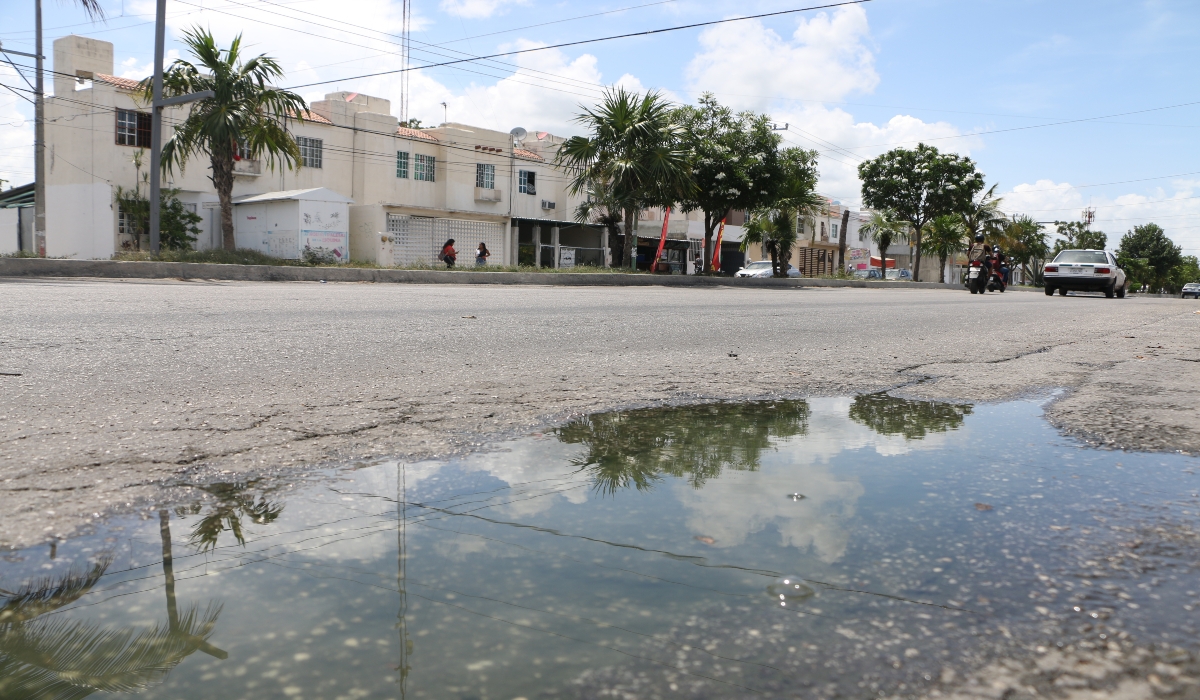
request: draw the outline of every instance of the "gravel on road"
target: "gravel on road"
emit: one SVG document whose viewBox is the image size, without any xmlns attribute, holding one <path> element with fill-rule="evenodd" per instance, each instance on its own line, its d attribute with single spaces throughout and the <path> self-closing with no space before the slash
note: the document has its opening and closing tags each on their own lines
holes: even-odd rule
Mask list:
<svg viewBox="0 0 1200 700">
<path fill-rule="evenodd" d="M 976 402 L 1061 391 L 1046 413 L 1063 431 L 1103 447 L 1200 452 L 1200 306 L 1182 300 L 998 294 L 982 297 L 944 290 L 428 286 L 351 283 L 266 283 L 0 279 L 0 546 L 22 546 L 69 534 L 108 511 L 167 501 L 188 483 L 304 473 L 315 468 L 383 456 L 423 458 L 482 449 L 486 444 L 586 413 L 638 406 L 718 400 L 833 395 L 888 390 L 911 397 Z"/>
</svg>

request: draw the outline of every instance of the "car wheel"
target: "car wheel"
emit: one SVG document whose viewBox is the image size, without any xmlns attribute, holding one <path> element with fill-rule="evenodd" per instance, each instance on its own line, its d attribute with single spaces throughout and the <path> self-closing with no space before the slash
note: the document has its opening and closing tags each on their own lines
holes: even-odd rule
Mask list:
<svg viewBox="0 0 1200 700">
<path fill-rule="evenodd" d="M 1067 289 L 1063 288 L 1059 288 L 1058 291 L 1060 296 L 1066 296 L 1067 294 Z"/>
<path fill-rule="evenodd" d="M 1117 298 L 1124 299 L 1126 295 L 1128 285 L 1126 284 L 1116 291 Z"/>
<path fill-rule="evenodd" d="M 1115 289 L 1115 284 L 1104 290 L 1105 297 L 1110 299 L 1114 298 L 1116 294 Z"/>
<path fill-rule="evenodd" d="M 1054 287 L 1047 285 L 1044 290 L 1046 296 L 1053 296 L 1055 289 Z"/>
</svg>

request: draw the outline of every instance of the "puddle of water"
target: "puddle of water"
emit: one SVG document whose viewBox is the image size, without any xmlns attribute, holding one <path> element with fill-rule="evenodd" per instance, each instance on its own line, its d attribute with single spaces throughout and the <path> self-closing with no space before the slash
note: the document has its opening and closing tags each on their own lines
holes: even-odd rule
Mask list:
<svg viewBox="0 0 1200 700">
<path fill-rule="evenodd" d="M 1095 451 L 1061 438 L 1042 420 L 1035 402 L 976 407 L 872 397 L 688 407 L 599 415 L 477 455 L 445 462 L 381 464 L 276 492 L 252 483 L 206 486 L 192 505 L 108 521 L 92 535 L 11 553 L 0 561 L 0 697 L 83 697 L 92 692 L 138 692 L 149 698 L 474 698 L 595 697 L 618 690 L 634 697 L 874 696 L 882 692 L 914 693 L 1031 644 L 1102 644 L 1115 639 L 1194 645 L 1200 613 L 1197 577 L 1200 459 Z"/>
</svg>

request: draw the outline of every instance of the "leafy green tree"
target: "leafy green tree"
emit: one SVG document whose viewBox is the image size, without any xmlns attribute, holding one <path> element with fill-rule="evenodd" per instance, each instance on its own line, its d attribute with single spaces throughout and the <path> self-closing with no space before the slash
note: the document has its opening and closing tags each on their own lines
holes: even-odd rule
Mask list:
<svg viewBox="0 0 1200 700">
<path fill-rule="evenodd" d="M 954 430 L 960 428 L 965 417 L 973 412 L 973 405 L 941 402 L 903 399 L 883 392 L 856 396 L 848 413 L 851 419 L 868 427 L 882 435 L 901 435 L 910 440 L 922 439 L 930 433 Z"/>
<path fill-rule="evenodd" d="M 618 87 L 606 91 L 599 105 L 585 110 L 574 119 L 589 135 L 572 137 L 563 142 L 556 155 L 555 164 L 571 173 L 569 192 L 576 195 L 585 193 L 600 183 L 606 183 L 612 202 L 622 209 L 628 261 L 631 267 L 636 266 L 636 241 L 633 236 L 635 215 L 647 206 L 671 206 L 690 197 L 694 187 L 688 153 L 682 145 L 683 130 L 674 120 L 674 111 L 662 94 L 652 91 L 640 94 Z M 620 254 L 613 250 L 614 264 L 619 264 Z"/>
<path fill-rule="evenodd" d="M 954 154 L 943 154 L 937 148 L 921 143 L 914 149 L 897 148 L 858 165 L 858 173 L 862 183 L 863 202 L 869 209 L 893 211 L 896 217 L 910 223 L 915 248 L 921 249 L 921 234 L 926 224 L 942 214 L 966 214 L 974 204 L 975 196 L 984 188 L 984 178 L 971 159 Z M 913 278 L 919 280 L 920 256 L 913 263 Z"/>
<path fill-rule="evenodd" d="M 627 488 L 649 490 L 666 476 L 685 478 L 695 488 L 700 488 L 709 479 L 718 477 L 724 470 L 757 471 L 761 453 L 771 448 L 772 440 L 806 434 L 809 409 L 807 403 L 802 400 L 700 405 L 644 409 L 590 416 L 575 421 L 557 430 L 561 442 L 584 445 L 588 451 L 576 463 L 591 475 L 597 491 L 608 494 Z"/>
<path fill-rule="evenodd" d="M 923 254 L 934 255 L 938 257 L 940 266 L 939 282 L 946 283 L 946 269 L 947 259 L 951 256 L 968 248 L 969 234 L 962 217 L 958 215 L 943 215 L 936 218 L 926 226 L 926 234 L 921 243 Z"/>
<path fill-rule="evenodd" d="M 826 205 L 826 200 L 816 192 L 817 172 L 817 152 L 798 148 L 787 148 L 779 154 L 781 179 L 771 207 L 753 211 L 741 244 L 743 252 L 750 244 L 762 244 L 772 259 L 773 277 L 786 277 L 793 249 L 798 239 L 797 224 L 800 218 L 815 215 Z"/>
<path fill-rule="evenodd" d="M 1092 231 L 1087 223 L 1081 221 L 1075 222 L 1065 222 L 1055 221 L 1057 233 L 1061 238 L 1055 241 L 1053 251 L 1053 258 L 1064 250 L 1078 249 L 1099 250 L 1105 249 L 1107 242 L 1107 234 L 1097 231 Z"/>
<path fill-rule="evenodd" d="M 1017 215 L 1003 228 L 1003 244 L 1013 264 L 1021 266 L 1027 279 L 1033 279 L 1035 284 L 1043 284 L 1043 273 L 1042 269 L 1050 251 L 1047 234 L 1034 218 L 1027 215 Z"/>
<path fill-rule="evenodd" d="M 696 184 L 689 196 L 679 202 L 682 211 L 704 211 L 704 272 L 709 271 L 713 248 L 713 237 L 718 226 L 731 210 L 752 211 L 772 206 L 783 177 L 778 149 L 781 138 L 772 131 L 768 117 L 750 112 L 734 113 L 730 108 L 720 105 L 711 93 L 704 93 L 696 106 L 683 106 L 676 111 L 674 118 L 682 129 L 682 145 L 689 153 L 692 180 Z"/>
<path fill-rule="evenodd" d="M 191 249 L 200 231 L 198 224 L 203 220 L 201 216 L 187 208 L 185 204 L 178 199 L 179 189 L 175 188 L 160 189 L 160 240 L 162 249 L 183 250 Z M 141 193 L 140 188 L 129 190 L 117 185 L 114 194 L 114 199 L 130 223 L 135 233 L 147 232 L 149 221 L 149 199 Z M 134 248 L 138 247 L 138 236 L 134 235 Z"/>
<path fill-rule="evenodd" d="M 1137 226 L 1122 237 L 1117 254 L 1119 259 L 1144 259 L 1149 279 L 1139 280 L 1150 285 L 1151 289 L 1158 290 L 1170 287 L 1172 271 L 1184 261 L 1181 248 L 1172 241 L 1161 227 L 1153 223 Z"/>
<path fill-rule="evenodd" d="M 995 195 L 998 185 L 994 185 L 986 191 L 972 199 L 969 205 L 960 215 L 967 232 L 969 239 L 973 242 L 975 236 L 981 233 L 987 238 L 996 238 L 1002 234 L 1008 222 L 1004 214 L 999 207 L 1003 200 Z"/>
<path fill-rule="evenodd" d="M 906 235 L 909 229 L 909 224 L 899 219 L 894 212 L 887 210 L 873 211 L 867 223 L 862 226 L 861 231 L 878 246 L 881 263 L 881 274 L 886 275 L 886 257 L 887 251 L 895 240 Z"/>
<path fill-rule="evenodd" d="M 301 122 L 308 106 L 299 94 L 269 86 L 272 81 L 282 78 L 284 72 L 275 59 L 262 55 L 243 61 L 241 35 L 235 38 L 228 49 L 220 49 L 209 31 L 196 28 L 184 32 L 183 42 L 196 60 L 196 64 L 180 59 L 174 61 L 163 75 L 163 97 L 168 98 L 211 89 L 216 96 L 192 103 L 188 116 L 176 126 L 173 136 L 163 145 L 162 166 L 167 173 L 177 166 L 182 170 L 193 156 L 204 153 L 209 156 L 212 180 L 219 198 L 224 249 L 235 250 L 232 206 L 235 155 L 243 148 L 251 159 L 264 159 L 272 170 L 277 163 L 290 169 L 299 166 L 301 158 L 299 148 L 286 127 L 286 120 L 293 117 Z M 152 78 L 147 78 L 140 84 L 145 102 L 153 99 Z"/>
<path fill-rule="evenodd" d="M 1183 256 L 1181 262 L 1172 269 L 1168 284 L 1168 288 L 1171 293 L 1179 293 L 1184 285 L 1190 283 L 1200 283 L 1200 260 L 1195 256 Z"/>
</svg>

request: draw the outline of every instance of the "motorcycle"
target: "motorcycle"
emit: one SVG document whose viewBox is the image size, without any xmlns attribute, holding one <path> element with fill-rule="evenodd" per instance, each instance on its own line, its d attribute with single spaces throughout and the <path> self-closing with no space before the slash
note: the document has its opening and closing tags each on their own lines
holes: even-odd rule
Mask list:
<svg viewBox="0 0 1200 700">
<path fill-rule="evenodd" d="M 981 252 L 977 255 L 972 255 L 968 265 L 966 285 L 971 294 L 981 294 L 986 292 L 986 284 L 990 277 L 990 261 Z"/>
</svg>

